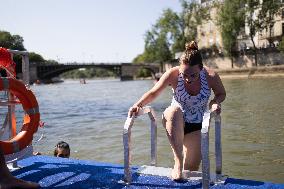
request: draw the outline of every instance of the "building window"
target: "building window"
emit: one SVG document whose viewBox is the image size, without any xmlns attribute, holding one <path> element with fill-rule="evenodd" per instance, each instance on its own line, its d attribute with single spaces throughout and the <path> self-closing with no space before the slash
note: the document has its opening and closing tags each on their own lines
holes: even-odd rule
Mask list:
<svg viewBox="0 0 284 189">
<path fill-rule="evenodd" d="M 284 23 L 282 23 L 282 36 L 284 36 Z"/>
</svg>

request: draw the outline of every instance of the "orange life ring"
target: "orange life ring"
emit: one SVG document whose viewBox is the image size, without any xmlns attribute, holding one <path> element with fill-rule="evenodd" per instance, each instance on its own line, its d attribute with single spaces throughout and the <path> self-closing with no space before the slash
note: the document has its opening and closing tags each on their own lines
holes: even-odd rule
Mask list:
<svg viewBox="0 0 284 189">
<path fill-rule="evenodd" d="M 26 147 L 31 143 L 33 138 L 33 134 L 37 131 L 39 124 L 40 118 L 39 107 L 36 99 L 32 91 L 26 88 L 24 84 L 20 81 L 12 78 L 8 78 L 0 77 L 0 91 L 5 90 L 10 92 L 17 97 L 22 105 L 24 112 L 25 110 L 24 122 L 20 132 L 14 137 L 12 138 L 8 141 L 0 141 L 0 145 L 5 155 L 15 153 L 20 151 Z"/>
</svg>

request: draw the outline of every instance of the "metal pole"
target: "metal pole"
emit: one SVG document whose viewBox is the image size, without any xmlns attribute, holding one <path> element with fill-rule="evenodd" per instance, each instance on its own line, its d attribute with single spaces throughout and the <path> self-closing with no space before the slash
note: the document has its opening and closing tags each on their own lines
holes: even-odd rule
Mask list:
<svg viewBox="0 0 284 189">
<path fill-rule="evenodd" d="M 220 115 L 216 115 L 215 118 L 215 148 L 216 166 L 216 179 L 219 180 L 221 179 L 222 173 L 222 151 L 221 134 L 221 117 Z"/>
<path fill-rule="evenodd" d="M 205 133 L 201 133 L 201 144 L 202 162 L 202 188 L 204 189 L 208 189 L 210 185 L 210 168 L 209 151 L 209 133 L 207 132 Z"/>
<path fill-rule="evenodd" d="M 130 161 L 131 157 L 130 150 L 131 135 L 131 131 L 127 132 L 123 132 L 123 136 L 124 150 L 124 181 L 127 183 L 131 183 L 132 179 L 132 177 L 130 167 Z"/>
<path fill-rule="evenodd" d="M 130 168 L 131 162 L 131 129 L 133 125 L 135 116 L 131 116 L 133 117 L 127 117 L 127 118 L 124 125 L 123 134 L 124 155 L 124 181 L 128 184 L 130 184 L 132 180 L 131 167 Z M 148 106 L 143 108 L 139 110 L 137 117 L 139 116 L 147 113 L 149 115 L 151 122 L 151 165 L 156 165 L 157 161 L 157 125 L 156 123 L 155 114 L 152 108 Z"/>
<path fill-rule="evenodd" d="M 23 56 L 22 54 L 22 68 L 23 80 L 26 86 L 29 86 L 30 82 L 29 67 L 29 56 L 28 54 L 24 54 Z"/>
<path fill-rule="evenodd" d="M 156 166 L 157 162 L 157 126 L 154 113 L 152 111 L 147 114 L 149 115 L 151 122 L 151 164 L 152 166 Z"/>
<path fill-rule="evenodd" d="M 131 183 L 132 179 L 131 168 L 130 170 L 131 158 L 131 130 L 134 120 L 134 116 L 132 117 L 127 117 L 127 119 L 124 125 L 123 133 L 123 137 L 124 153 L 124 181 L 127 183 Z"/>
</svg>

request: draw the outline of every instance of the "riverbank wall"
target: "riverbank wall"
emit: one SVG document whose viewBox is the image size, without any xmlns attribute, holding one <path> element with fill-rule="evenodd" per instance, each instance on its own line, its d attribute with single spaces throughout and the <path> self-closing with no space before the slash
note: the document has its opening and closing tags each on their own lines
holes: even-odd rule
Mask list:
<svg viewBox="0 0 284 189">
<path fill-rule="evenodd" d="M 257 57 L 258 59 L 258 67 L 255 66 L 254 55 L 251 54 L 243 55 L 233 58 L 233 69 L 232 64 L 230 57 L 221 57 L 215 56 L 217 57 L 203 58 L 203 64 L 208 67 L 214 69 L 221 77 L 226 78 L 245 78 L 268 77 L 284 77 L 284 54 L 277 52 L 269 52 L 267 53 L 259 53 Z M 164 64 L 163 70 L 166 71 L 175 66 L 179 65 L 179 62 Z"/>
<path fill-rule="evenodd" d="M 252 78 L 271 77 L 283 77 L 284 79 L 284 65 L 280 65 L 276 66 L 264 66 L 245 68 L 226 69 L 214 69 L 220 76 L 222 78 Z"/>
<path fill-rule="evenodd" d="M 217 72 L 220 76 L 222 78 L 251 78 L 270 77 L 283 77 L 284 79 L 284 65 L 277 65 L 275 66 L 263 66 L 243 68 L 227 68 L 223 69 L 211 67 L 210 68 Z M 171 69 L 172 65 L 168 65 L 165 70 Z"/>
<path fill-rule="evenodd" d="M 282 54 L 278 52 L 269 52 L 267 53 L 258 53 L 257 56 L 257 63 L 259 67 L 266 66 L 271 66 L 284 65 L 284 54 Z M 228 57 L 223 57 L 218 56 L 214 57 L 206 58 L 203 59 L 203 63 L 209 67 L 215 68 L 218 69 L 231 69 L 232 67 L 232 60 Z M 245 55 L 240 55 L 236 57 L 233 58 L 233 68 L 250 68 L 255 67 L 255 59 L 253 54 L 247 54 Z"/>
</svg>

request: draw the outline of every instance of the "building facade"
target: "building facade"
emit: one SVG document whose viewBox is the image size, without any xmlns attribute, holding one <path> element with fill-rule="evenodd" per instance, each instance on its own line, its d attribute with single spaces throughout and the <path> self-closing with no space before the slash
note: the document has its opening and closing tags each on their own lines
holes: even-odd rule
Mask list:
<svg viewBox="0 0 284 189">
<path fill-rule="evenodd" d="M 283 36 L 284 32 L 284 8 L 283 4 L 284 0 L 282 0 L 281 10 L 280 14 L 276 15 L 268 28 L 264 29 L 263 31 L 259 32 L 255 35 L 254 40 L 255 43 L 257 48 L 265 48 L 278 46 Z M 247 23 L 246 26 L 246 35 L 249 35 L 249 29 Z M 259 11 L 257 8 L 254 13 L 256 16 L 256 18 Z M 252 47 L 252 42 L 248 43 L 248 47 Z M 262 4 L 262 2 L 264 0 L 260 0 Z"/>
<path fill-rule="evenodd" d="M 218 11 L 216 7 L 212 6 L 211 7 L 212 3 L 217 1 L 222 3 L 222 0 L 199 0 L 202 6 L 206 6 L 210 7 L 209 12 L 210 10 L 210 20 L 204 22 L 197 27 L 197 41 L 200 48 L 210 48 L 215 45 L 218 49 L 223 49 L 222 40 L 220 30 L 217 25 L 217 21 Z M 270 46 L 278 46 L 279 43 L 283 36 L 284 30 L 284 0 L 282 0 L 282 9 L 280 14 L 274 17 L 274 20 L 269 28 L 265 29 L 261 32 L 259 32 L 255 35 L 254 40 L 255 44 L 257 48 L 266 48 Z M 237 50 L 241 50 L 253 48 L 253 44 L 249 36 L 249 28 L 247 22 L 244 28 L 242 28 L 237 38 L 238 39 Z M 255 8 L 254 15 L 257 20 L 257 16 L 259 9 Z M 261 4 L 263 0 L 260 0 Z"/>
<path fill-rule="evenodd" d="M 217 48 L 221 48 L 223 47 L 222 42 L 221 34 L 216 22 L 217 18 L 217 8 L 212 8 L 208 11 L 210 11 L 210 17 L 211 19 L 202 23 L 202 25 L 199 25 L 197 28 L 197 40 L 199 48 L 209 48 L 213 46 L 216 46 Z"/>
</svg>

